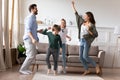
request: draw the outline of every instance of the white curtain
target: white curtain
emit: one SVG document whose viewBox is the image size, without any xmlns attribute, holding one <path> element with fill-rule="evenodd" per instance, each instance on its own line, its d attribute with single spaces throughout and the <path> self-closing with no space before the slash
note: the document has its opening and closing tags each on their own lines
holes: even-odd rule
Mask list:
<svg viewBox="0 0 120 80">
<path fill-rule="evenodd" d="M 20 11 L 19 6 L 19 1 L 21 0 L 14 0 L 14 14 L 13 19 L 14 17 L 13 22 L 13 26 L 12 30 L 13 28 L 12 35 L 12 47 L 16 48 L 19 43 L 19 42 L 20 33 L 19 35 L 20 30 L 20 26 L 19 28 L 20 24 L 19 21 L 20 23 L 19 18 L 19 9 Z"/>
<path fill-rule="evenodd" d="M 3 8 L 4 6 L 3 15 L 3 19 L 2 17 L 4 31 L 4 38 L 5 52 L 5 62 L 6 68 L 11 68 L 12 67 L 11 54 L 9 42 L 9 26 L 8 22 L 9 18 L 8 13 L 9 13 L 8 8 L 9 7 L 8 4 L 8 0 L 3 0 L 3 6 L 4 4 Z"/>
<path fill-rule="evenodd" d="M 19 6 L 19 2 L 22 0 L 10 0 L 9 3 L 9 18 L 10 32 L 10 47 L 12 48 L 16 48 L 19 43 L 19 39 L 20 35 L 18 34 L 20 34 L 20 30 L 19 27 L 20 29 L 19 24 L 19 9 L 20 11 Z"/>
<path fill-rule="evenodd" d="M 0 71 L 4 71 L 5 69 L 5 67 L 3 55 L 3 34 L 2 21 L 2 0 L 0 0 Z"/>
<path fill-rule="evenodd" d="M 0 41 L 0 71 L 5 70 L 7 69 L 5 68 L 11 68 L 12 66 L 11 53 L 10 49 L 14 47 L 15 48 L 16 48 L 19 42 L 19 0 L 0 0 L 0 38 L 1 36 Z M 4 39 L 4 43 L 5 47 L 4 46 L 5 50 L 5 56 L 3 56 L 3 37 Z M 10 42 L 10 38 L 12 38 L 12 42 Z M 10 30 L 12 30 L 12 34 L 11 35 Z M 11 46 L 9 45 L 12 44 Z M 4 33 L 4 37 L 3 36 Z"/>
</svg>

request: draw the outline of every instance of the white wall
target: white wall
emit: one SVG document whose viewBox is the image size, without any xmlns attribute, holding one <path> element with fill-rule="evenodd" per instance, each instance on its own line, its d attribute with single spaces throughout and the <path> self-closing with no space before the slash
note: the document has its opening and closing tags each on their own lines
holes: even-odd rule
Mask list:
<svg viewBox="0 0 120 80">
<path fill-rule="evenodd" d="M 80 14 L 84 14 L 86 11 L 90 11 L 93 12 L 94 15 L 97 23 L 97 26 L 102 27 L 113 27 L 117 25 L 120 25 L 119 20 L 120 22 L 120 11 L 119 7 L 120 3 L 120 0 L 74 0 L 76 1 L 76 5 L 77 9 Z M 75 26 L 75 17 L 71 7 L 71 0 L 21 0 L 22 2 L 21 11 L 22 9 L 21 16 L 21 22 L 23 23 L 25 16 L 29 15 L 28 14 L 28 6 L 32 3 L 36 3 L 38 6 L 39 13 L 37 19 L 39 20 L 43 20 L 43 22 L 45 18 L 49 19 L 54 22 L 55 22 L 61 19 L 61 18 L 65 18 L 69 21 L 70 19 L 74 24 Z"/>
</svg>

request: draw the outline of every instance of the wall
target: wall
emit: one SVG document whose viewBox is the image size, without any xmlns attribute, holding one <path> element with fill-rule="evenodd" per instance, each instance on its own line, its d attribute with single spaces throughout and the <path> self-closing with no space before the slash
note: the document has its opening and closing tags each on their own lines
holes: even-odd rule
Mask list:
<svg viewBox="0 0 120 80">
<path fill-rule="evenodd" d="M 99 33 L 99 37 L 96 39 L 92 45 L 97 45 L 99 46 L 101 50 L 105 50 L 106 53 L 105 58 L 104 67 L 120 67 L 119 59 L 120 55 L 118 50 L 117 49 L 115 53 L 116 46 L 116 42 L 117 36 L 116 36 L 113 34 L 114 26 L 120 25 L 119 23 L 120 19 L 120 11 L 118 8 L 120 4 L 120 1 L 118 0 L 115 1 L 111 0 L 112 1 L 107 0 L 103 1 L 104 0 L 76 0 L 76 5 L 77 9 L 80 14 L 84 14 L 88 10 L 93 12 L 97 23 L 97 29 Z M 20 32 L 21 33 L 20 38 L 21 43 L 22 41 L 23 32 L 24 24 L 24 18 L 29 14 L 28 9 L 29 4 L 33 3 L 35 3 L 38 5 L 38 9 L 39 11 L 37 16 L 37 20 L 42 20 L 42 21 L 47 24 L 39 25 L 39 28 L 44 28 L 48 26 L 52 26 L 49 24 L 56 23 L 58 23 L 61 18 L 65 18 L 67 20 L 69 33 L 67 34 L 70 35 L 72 37 L 72 41 L 67 43 L 73 45 L 78 45 L 79 43 L 79 41 L 77 37 L 77 28 L 75 28 L 76 26 L 75 17 L 71 7 L 71 0 L 33 0 L 35 1 L 31 0 L 21 0 L 20 7 L 20 23 L 21 27 Z M 48 42 L 47 37 L 39 34 L 40 42 Z M 72 21 L 73 23 L 73 25 L 71 25 L 70 26 L 69 21 Z M 50 23 L 49 22 L 50 19 Z"/>
<path fill-rule="evenodd" d="M 35 1 L 31 0 L 20 0 L 22 1 L 21 8 L 21 23 L 23 23 L 24 19 L 28 14 L 29 13 L 28 10 L 28 6 L 33 3 L 36 3 L 38 6 L 38 13 L 39 13 L 37 17 L 38 20 L 43 20 L 44 22 L 46 17 L 47 19 L 52 21 L 55 22 L 61 19 L 62 18 L 66 18 L 68 22 L 69 20 L 73 22 L 74 25 L 76 25 L 75 22 L 75 17 L 73 11 L 71 7 L 71 0 L 33 0 Z M 117 25 L 120 25 L 119 22 L 120 20 L 119 16 L 120 18 L 120 11 L 119 6 L 120 4 L 120 0 L 114 0 L 116 1 L 112 0 L 75 0 L 76 2 L 76 7 L 78 11 L 80 14 L 84 14 L 87 11 L 92 11 L 94 14 L 97 24 L 97 26 L 102 27 L 113 27 Z"/>
</svg>

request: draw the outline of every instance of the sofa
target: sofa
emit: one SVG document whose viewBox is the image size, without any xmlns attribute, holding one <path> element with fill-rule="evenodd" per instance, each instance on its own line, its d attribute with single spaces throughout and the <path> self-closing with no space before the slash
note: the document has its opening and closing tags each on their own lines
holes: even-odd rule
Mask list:
<svg viewBox="0 0 120 80">
<path fill-rule="evenodd" d="M 69 67 L 83 67 L 83 66 L 80 61 L 79 56 L 79 45 L 68 45 L 67 43 L 66 48 L 66 66 Z M 38 48 L 37 46 L 38 54 L 36 56 L 35 61 L 33 63 L 33 70 L 35 65 L 37 66 L 37 70 L 38 70 L 38 66 L 41 65 L 46 65 L 46 52 L 48 48 L 48 43 L 39 43 Z M 103 62 L 104 64 L 105 51 L 101 50 L 100 51 L 98 46 L 91 46 L 89 53 L 89 56 L 94 60 L 95 60 L 96 63 L 99 64 L 101 71 L 102 73 Z M 60 53 L 58 63 L 59 66 L 62 66 L 62 55 L 60 51 Z M 50 60 L 53 65 L 53 59 L 51 55 Z M 90 65 L 88 66 L 92 68 L 92 65 Z"/>
</svg>

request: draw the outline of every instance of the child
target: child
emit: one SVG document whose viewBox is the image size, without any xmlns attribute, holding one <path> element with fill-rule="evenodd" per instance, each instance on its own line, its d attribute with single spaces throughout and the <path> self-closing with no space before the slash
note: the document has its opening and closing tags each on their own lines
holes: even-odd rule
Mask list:
<svg viewBox="0 0 120 80">
<path fill-rule="evenodd" d="M 49 28 L 42 31 L 40 29 L 39 32 L 41 33 L 48 36 L 49 42 L 49 47 L 47 52 L 46 63 L 47 61 L 48 70 L 47 74 L 49 74 L 51 70 L 50 58 L 51 54 L 53 56 L 54 66 L 54 75 L 58 74 L 57 73 L 58 62 L 59 54 L 59 44 L 61 48 L 62 46 L 62 42 L 59 34 L 58 34 L 61 29 L 60 26 L 59 26 L 55 24 L 54 26 L 53 24 L 52 32 L 46 32 L 50 29 L 52 28 Z"/>
<path fill-rule="evenodd" d="M 66 20 L 65 19 L 61 19 L 61 26 L 60 24 L 61 29 L 60 34 L 59 32 L 62 42 L 62 59 L 63 69 L 63 73 L 66 73 L 66 68 L 65 70 L 66 64 L 66 56 L 65 58 L 66 54 L 66 38 L 70 39 L 68 40 L 71 41 L 71 36 L 70 38 L 67 34 L 68 32 L 66 26 Z"/>
</svg>

